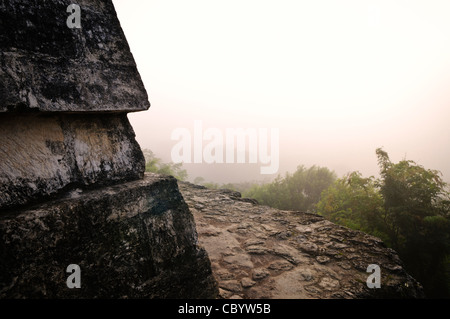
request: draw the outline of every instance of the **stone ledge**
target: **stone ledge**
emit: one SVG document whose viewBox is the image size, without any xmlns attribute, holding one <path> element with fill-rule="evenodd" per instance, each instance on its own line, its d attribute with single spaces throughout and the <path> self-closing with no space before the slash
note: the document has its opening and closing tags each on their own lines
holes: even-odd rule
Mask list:
<svg viewBox="0 0 450 319">
<path fill-rule="evenodd" d="M 63 112 L 94 112 L 117 111 L 130 112 L 147 110 L 150 106 L 147 94 L 124 34 L 121 27 L 111 0 L 83 0 L 77 1 L 81 8 L 81 28 L 69 29 L 65 22 L 70 14 L 65 10 L 74 1 L 64 0 L 31 1 L 27 0 L 9 0 L 0 4 L 0 52 L 0 113 L 5 112 L 19 113 L 28 111 Z"/>
<path fill-rule="evenodd" d="M 175 178 L 146 173 L 145 179 L 89 191 L 71 192 L 64 197 L 29 209 L 16 211 L 0 217 L 0 298 L 214 298 L 218 290 L 214 279 L 211 274 L 210 262 L 205 251 L 197 246 L 197 235 L 193 218 L 179 191 Z M 66 268 L 69 264 L 78 264 L 81 269 L 81 289 L 69 289 L 66 284 L 67 277 Z"/>
<path fill-rule="evenodd" d="M 145 160 L 138 144 L 135 140 L 135 134 L 125 114 L 41 114 L 3 114 L 0 118 L 0 209 L 15 207 L 35 201 L 41 201 L 71 187 L 103 186 L 141 178 L 145 169 Z"/>
</svg>

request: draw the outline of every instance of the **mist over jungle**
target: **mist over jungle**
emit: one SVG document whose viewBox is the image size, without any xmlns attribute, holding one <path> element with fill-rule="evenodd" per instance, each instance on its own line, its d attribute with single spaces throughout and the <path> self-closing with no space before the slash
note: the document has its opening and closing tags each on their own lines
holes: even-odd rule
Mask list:
<svg viewBox="0 0 450 319">
<path fill-rule="evenodd" d="M 449 219 L 450 146 L 450 59 L 450 3 L 446 1 L 295 1 L 145 1 L 113 0 L 152 105 L 148 112 L 128 115 L 141 147 L 152 152 L 147 167 L 148 171 L 158 171 L 213 188 L 227 187 L 240 191 L 266 205 L 278 208 L 316 212 L 339 224 L 375 235 L 399 252 L 407 267 L 424 285 L 430 296 L 449 296 Z M 244 139 L 227 139 L 229 130 L 254 130 Z M 270 130 L 278 133 L 277 138 L 268 142 L 260 137 Z M 276 167 L 275 173 L 262 174 L 262 166 Z"/>
</svg>

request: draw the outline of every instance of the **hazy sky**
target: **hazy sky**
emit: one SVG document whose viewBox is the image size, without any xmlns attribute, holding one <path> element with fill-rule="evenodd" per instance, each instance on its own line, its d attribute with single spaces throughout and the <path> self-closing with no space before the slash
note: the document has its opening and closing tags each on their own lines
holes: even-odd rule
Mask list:
<svg viewBox="0 0 450 319">
<path fill-rule="evenodd" d="M 411 159 L 427 168 L 441 170 L 445 180 L 450 181 L 450 0 L 369 1 L 231 0 L 113 0 L 114 4 L 149 96 L 151 110 L 128 115 L 141 147 L 149 148 L 166 161 L 171 161 L 171 150 L 177 142 L 170 137 L 176 128 L 185 128 L 194 134 L 194 120 L 201 120 L 204 129 L 213 128 L 225 132 L 225 128 L 279 128 L 280 174 L 294 171 L 299 164 L 326 166 L 340 175 L 357 169 L 366 176 L 379 174 L 374 149 L 382 146 L 394 162 L 404 159 Z M 267 177 L 253 164 L 185 164 L 191 179 L 200 176 L 220 182 L 233 182 Z"/>
</svg>

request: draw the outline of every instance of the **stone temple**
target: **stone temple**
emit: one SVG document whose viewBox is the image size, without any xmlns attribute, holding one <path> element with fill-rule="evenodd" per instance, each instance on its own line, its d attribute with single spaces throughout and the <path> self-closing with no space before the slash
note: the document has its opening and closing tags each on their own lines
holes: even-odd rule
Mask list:
<svg viewBox="0 0 450 319">
<path fill-rule="evenodd" d="M 78 1 L 81 11 L 81 28 L 69 28 L 67 8 L 73 1 L 57 0 L 45 1 L 9 0 L 0 2 L 0 270 L 0 298 L 212 298 L 216 296 L 217 288 L 206 252 L 198 247 L 193 217 L 179 192 L 175 178 L 144 174 L 145 160 L 127 116 L 128 112 L 144 111 L 150 107 L 148 97 L 111 1 L 91 0 Z M 70 264 L 79 265 L 81 272 L 81 289 L 69 289 L 66 282 L 69 275 L 66 270 Z"/>
<path fill-rule="evenodd" d="M 0 299 L 29 298 L 188 298 L 346 298 L 423 297 L 422 286 L 407 274 L 395 251 L 389 249 L 377 238 L 336 225 L 314 214 L 282 211 L 259 205 L 255 200 L 242 198 L 239 193 L 225 190 L 210 190 L 163 175 L 145 173 L 145 160 L 126 113 L 148 110 L 150 103 L 111 0 L 77 0 L 80 10 L 80 28 L 67 24 L 69 0 L 0 0 Z M 368 264 L 377 264 L 381 269 L 381 289 L 370 289 L 366 284 Z M 71 285 L 72 269 L 78 269 L 77 286 Z"/>
</svg>

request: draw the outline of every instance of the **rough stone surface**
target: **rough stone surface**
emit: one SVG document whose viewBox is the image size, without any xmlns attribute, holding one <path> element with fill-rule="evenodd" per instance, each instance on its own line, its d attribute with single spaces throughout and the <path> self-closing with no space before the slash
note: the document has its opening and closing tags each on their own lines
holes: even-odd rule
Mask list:
<svg viewBox="0 0 450 319">
<path fill-rule="evenodd" d="M 135 134 L 125 114 L 82 115 L 78 114 L 3 114 L 0 118 L 0 208 L 4 209 L 38 200 L 42 200 L 70 187 L 80 187 L 96 185 L 107 185 L 119 182 L 142 178 L 145 167 L 145 161 L 139 145 L 135 140 Z"/>
<path fill-rule="evenodd" d="M 205 251 L 197 247 L 197 235 L 193 217 L 181 195 L 175 178 L 146 173 L 145 179 L 89 191 L 75 191 L 62 198 L 31 208 L 12 212 L 0 216 L 0 298 L 216 298 L 218 291 L 217 284 L 212 275 L 209 260 Z M 81 289 L 69 289 L 66 284 L 67 276 L 66 269 L 69 264 L 78 264 L 81 269 Z M 240 283 L 231 281 L 225 287 L 240 292 Z"/>
<path fill-rule="evenodd" d="M 70 0 L 49 0 L 43 1 L 31 0 L 0 0 L 0 112 L 48 111 L 53 112 L 65 111 L 76 112 L 133 111 L 147 110 L 150 106 L 147 95 L 123 32 L 118 21 L 114 7 L 110 0 L 80 0 L 75 2 L 81 6 L 81 28 L 68 28 L 66 21 L 70 14 L 65 9 L 74 2 Z"/>
<path fill-rule="evenodd" d="M 315 214 L 279 210 L 257 204 L 255 200 L 243 198 L 236 192 L 221 190 L 212 190 L 184 182 L 179 182 L 180 191 L 193 214 L 196 222 L 200 245 L 206 249 L 211 260 L 214 275 L 219 283 L 221 298 L 248 298 L 252 299 L 267 298 L 298 299 L 341 298 L 349 299 L 360 298 L 416 298 L 423 297 L 423 290 L 420 284 L 406 272 L 401 261 L 394 250 L 385 247 L 381 240 L 375 237 L 334 224 Z M 366 282 L 370 274 L 366 272 L 369 264 L 378 264 L 381 269 L 381 289 L 368 289 Z"/>
<path fill-rule="evenodd" d="M 80 0 L 75 2 L 81 7 L 81 28 L 70 29 L 66 24 L 70 0 L 0 0 L 0 298 L 215 298 L 220 290 L 211 272 L 211 265 L 205 250 L 199 248 L 194 219 L 180 193 L 175 178 L 150 174 L 144 175 L 145 164 L 143 155 L 127 117 L 126 112 L 146 110 L 150 106 L 147 95 L 128 45 L 119 23 L 111 0 Z M 70 274 L 65 271 L 70 264 L 79 265 L 81 270 L 81 288 L 70 289 L 65 282 Z M 239 289 L 240 283 L 230 282 L 227 286 Z"/>
</svg>

